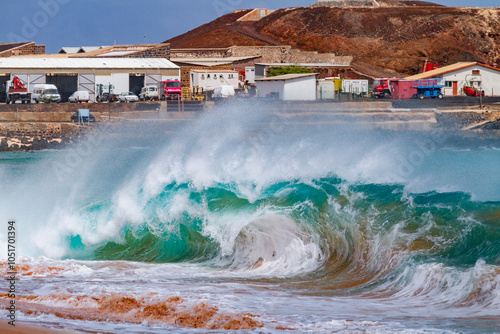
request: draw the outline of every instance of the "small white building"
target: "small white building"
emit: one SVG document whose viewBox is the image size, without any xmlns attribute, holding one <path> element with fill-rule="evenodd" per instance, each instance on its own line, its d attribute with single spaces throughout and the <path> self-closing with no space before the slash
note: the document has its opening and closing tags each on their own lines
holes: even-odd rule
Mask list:
<svg viewBox="0 0 500 334">
<path fill-rule="evenodd" d="M 464 96 L 465 94 L 463 90 L 464 86 L 470 86 L 483 89 L 486 96 L 500 96 L 500 69 L 476 62 L 461 62 L 415 75 L 404 78 L 407 80 L 412 80 L 434 78 L 444 78 L 445 86 L 442 90 L 444 96 Z"/>
<path fill-rule="evenodd" d="M 255 79 L 255 81 L 259 96 L 263 98 L 268 97 L 276 98 L 281 100 L 290 101 L 311 101 L 316 100 L 317 87 L 316 80 L 316 73 L 305 73 L 303 74 L 290 74 L 271 77 L 258 79 Z"/>
<path fill-rule="evenodd" d="M 255 66 L 247 66 L 249 67 L 245 67 L 245 81 L 246 81 L 250 84 L 255 84 Z"/>
<path fill-rule="evenodd" d="M 239 74 L 237 71 L 227 70 L 210 70 L 190 70 L 190 83 L 191 87 L 203 88 L 204 91 L 213 91 L 216 87 L 221 86 L 231 86 L 235 89 L 239 88 Z"/>
</svg>

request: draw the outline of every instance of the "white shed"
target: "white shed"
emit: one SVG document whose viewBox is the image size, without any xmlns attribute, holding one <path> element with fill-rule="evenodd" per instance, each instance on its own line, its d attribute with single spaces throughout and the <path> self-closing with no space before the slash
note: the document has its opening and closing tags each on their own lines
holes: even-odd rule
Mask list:
<svg viewBox="0 0 500 334">
<path fill-rule="evenodd" d="M 444 96 L 461 96 L 465 95 L 463 90 L 464 86 L 470 86 L 484 90 L 486 96 L 500 96 L 500 69 L 476 62 L 462 62 L 415 75 L 405 78 L 407 80 L 412 80 L 432 78 L 444 78 L 445 86 L 442 90 Z"/>
<path fill-rule="evenodd" d="M 221 86 L 231 86 L 235 89 L 239 88 L 239 74 L 237 71 L 227 70 L 205 70 L 190 70 L 190 79 L 191 87 L 197 87 L 202 88 L 206 91 L 213 91 L 216 87 Z"/>
<path fill-rule="evenodd" d="M 316 73 L 307 73 L 303 74 L 290 74 L 271 77 L 258 79 L 255 79 L 256 86 L 260 97 L 274 97 L 281 100 L 292 101 L 309 101 L 316 100 L 316 95 L 317 91 L 316 86 Z"/>
<path fill-rule="evenodd" d="M 252 67 L 245 67 L 245 81 L 248 81 L 249 84 L 255 84 L 255 66 L 250 66 Z"/>
</svg>

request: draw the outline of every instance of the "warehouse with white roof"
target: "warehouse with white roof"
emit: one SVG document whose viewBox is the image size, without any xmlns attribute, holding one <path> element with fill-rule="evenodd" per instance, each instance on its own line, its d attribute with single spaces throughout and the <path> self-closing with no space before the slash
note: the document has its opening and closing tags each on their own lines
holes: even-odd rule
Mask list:
<svg viewBox="0 0 500 334">
<path fill-rule="evenodd" d="M 1 91 L 5 91 L 5 83 L 15 75 L 27 84 L 28 90 L 32 93 L 35 84 L 56 84 L 64 102 L 74 91 L 88 91 L 93 101 L 100 89 L 108 93 L 110 85 L 115 94 L 131 91 L 138 94 L 143 86 L 153 85 L 166 80 L 180 80 L 180 68 L 165 58 L 56 58 L 40 58 L 10 57 L 8 58 L 0 58 L 0 83 Z"/>
</svg>

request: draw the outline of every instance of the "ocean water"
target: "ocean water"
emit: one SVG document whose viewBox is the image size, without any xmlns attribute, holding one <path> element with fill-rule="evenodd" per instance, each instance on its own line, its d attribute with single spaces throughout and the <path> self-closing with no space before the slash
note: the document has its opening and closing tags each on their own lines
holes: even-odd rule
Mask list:
<svg viewBox="0 0 500 334">
<path fill-rule="evenodd" d="M 374 130 L 365 124 L 329 124 L 267 110 L 243 108 L 217 109 L 190 122 L 133 124 L 102 127 L 80 144 L 58 151 L 0 154 L 0 240 L 0 255 L 6 268 L 7 221 L 15 218 L 17 230 L 17 322 L 108 333 L 221 332 L 238 329 L 243 332 L 380 333 L 500 333 L 500 140 L 482 141 L 472 136 L 456 145 L 456 133 L 436 130 L 420 132 Z M 10 301 L 2 292 L 0 302 L 4 306 Z"/>
</svg>

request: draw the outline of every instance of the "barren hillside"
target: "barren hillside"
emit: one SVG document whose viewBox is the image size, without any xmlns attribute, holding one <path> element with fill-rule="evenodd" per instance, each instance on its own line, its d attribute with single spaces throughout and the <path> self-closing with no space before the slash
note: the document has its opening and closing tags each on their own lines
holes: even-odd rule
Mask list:
<svg viewBox="0 0 500 334">
<path fill-rule="evenodd" d="M 236 22 L 249 11 L 240 11 L 229 14 L 189 32 L 169 40 L 172 48 L 228 47 L 234 45 L 271 45 L 288 44 L 303 50 L 315 50 L 321 52 L 333 52 L 339 55 L 352 55 L 357 63 L 383 67 L 410 74 L 417 73 L 424 61 L 438 62 L 441 66 L 461 61 L 480 61 L 500 68 L 500 8 L 456 8 L 439 6 L 413 1 L 411 6 L 408 1 L 406 6 L 391 6 L 396 2 L 384 1 L 381 7 L 376 8 L 330 7 L 303 7 L 278 10 L 258 22 Z"/>
</svg>

